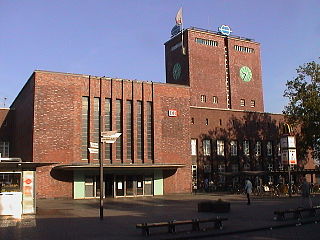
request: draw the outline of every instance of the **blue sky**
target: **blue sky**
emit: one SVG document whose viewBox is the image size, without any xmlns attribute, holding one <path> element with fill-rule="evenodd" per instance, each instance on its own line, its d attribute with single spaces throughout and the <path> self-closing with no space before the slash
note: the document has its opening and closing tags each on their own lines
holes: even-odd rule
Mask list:
<svg viewBox="0 0 320 240">
<path fill-rule="evenodd" d="M 287 101 L 283 96 L 286 81 L 294 78 L 298 66 L 313 60 L 317 60 L 320 55 L 320 23 L 319 18 L 320 0 L 270 0 L 266 1 L 258 0 L 145 0 L 51 0 L 0 0 L 0 107 L 3 107 L 3 98 L 7 97 L 6 106 L 10 105 L 34 70 L 44 70 L 85 74 L 160 82 L 165 82 L 164 44 L 170 37 L 170 32 L 175 23 L 174 19 L 178 10 L 182 5 L 183 9 L 184 28 L 193 26 L 211 30 L 215 30 L 223 24 L 229 25 L 235 35 L 251 38 L 261 43 L 261 53 L 264 93 L 265 109 L 268 112 L 280 113 Z"/>
</svg>

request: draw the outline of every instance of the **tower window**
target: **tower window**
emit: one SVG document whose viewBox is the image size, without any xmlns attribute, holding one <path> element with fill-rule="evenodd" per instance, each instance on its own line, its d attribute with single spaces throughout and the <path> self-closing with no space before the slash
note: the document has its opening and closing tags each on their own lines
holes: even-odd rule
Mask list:
<svg viewBox="0 0 320 240">
<path fill-rule="evenodd" d="M 194 124 L 195 122 L 193 116 L 191 119 L 191 124 Z"/>
<path fill-rule="evenodd" d="M 200 101 L 202 102 L 206 102 L 206 95 L 201 95 Z"/>
<path fill-rule="evenodd" d="M 245 99 L 241 99 L 240 102 L 240 106 L 243 107 L 245 106 Z"/>
<path fill-rule="evenodd" d="M 253 53 L 254 51 L 254 49 L 252 48 L 242 46 L 236 45 L 235 44 L 234 48 L 237 52 L 238 51 L 249 53 Z"/>
<path fill-rule="evenodd" d="M 213 40 L 204 39 L 200 38 L 195 38 L 195 42 L 197 43 L 206 45 L 211 46 L 216 46 L 214 47 L 218 46 L 218 42 Z"/>
<path fill-rule="evenodd" d="M 212 100 L 214 104 L 217 104 L 218 102 L 218 97 L 217 96 L 213 96 Z"/>
<path fill-rule="evenodd" d="M 251 100 L 251 106 L 252 108 L 255 107 L 255 100 Z"/>
<path fill-rule="evenodd" d="M 210 124 L 209 123 L 209 121 L 207 117 L 206 119 L 206 125 Z"/>
</svg>

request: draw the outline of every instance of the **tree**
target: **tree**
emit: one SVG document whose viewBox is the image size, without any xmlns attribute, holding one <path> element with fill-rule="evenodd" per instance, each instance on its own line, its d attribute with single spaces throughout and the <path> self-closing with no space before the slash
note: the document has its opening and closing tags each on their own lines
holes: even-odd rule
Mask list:
<svg viewBox="0 0 320 240">
<path fill-rule="evenodd" d="M 308 151 L 311 151 L 315 159 L 319 159 L 319 151 L 318 151 L 320 144 L 320 64 L 313 61 L 300 66 L 297 70 L 297 77 L 293 80 L 287 81 L 286 86 L 287 88 L 284 93 L 284 96 L 289 98 L 289 103 L 285 108 L 283 113 L 286 114 L 287 120 L 294 127 L 300 126 L 301 130 L 299 134 L 299 140 L 298 145 L 300 152 L 305 157 Z"/>
</svg>

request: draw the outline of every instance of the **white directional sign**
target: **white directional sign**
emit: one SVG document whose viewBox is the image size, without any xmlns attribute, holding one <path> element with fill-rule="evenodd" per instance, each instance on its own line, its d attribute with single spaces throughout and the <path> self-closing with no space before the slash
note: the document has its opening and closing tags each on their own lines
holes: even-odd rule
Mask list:
<svg viewBox="0 0 320 240">
<path fill-rule="evenodd" d="M 99 144 L 94 142 L 90 142 L 90 147 L 93 148 L 99 148 Z"/>
<path fill-rule="evenodd" d="M 108 131 L 104 132 L 101 132 L 101 142 L 106 143 L 112 143 L 116 142 L 116 139 L 117 141 L 118 137 L 120 137 L 122 133 L 119 133 L 115 131 Z"/>
<path fill-rule="evenodd" d="M 99 153 L 99 149 L 97 148 L 88 148 L 90 154 L 91 153 Z"/>
</svg>

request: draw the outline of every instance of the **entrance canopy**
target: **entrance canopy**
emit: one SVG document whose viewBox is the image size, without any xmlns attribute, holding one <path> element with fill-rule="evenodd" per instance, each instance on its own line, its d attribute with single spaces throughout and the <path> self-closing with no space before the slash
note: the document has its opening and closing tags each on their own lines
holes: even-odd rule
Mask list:
<svg viewBox="0 0 320 240">
<path fill-rule="evenodd" d="M 103 164 L 103 168 L 107 170 L 141 170 L 146 169 L 153 170 L 151 169 L 158 170 L 173 170 L 184 167 L 186 166 L 183 164 Z M 52 169 L 59 170 L 64 170 L 68 171 L 79 170 L 92 170 L 97 169 L 99 168 L 99 164 L 83 164 L 79 163 L 81 164 L 61 165 L 56 166 Z"/>
</svg>

